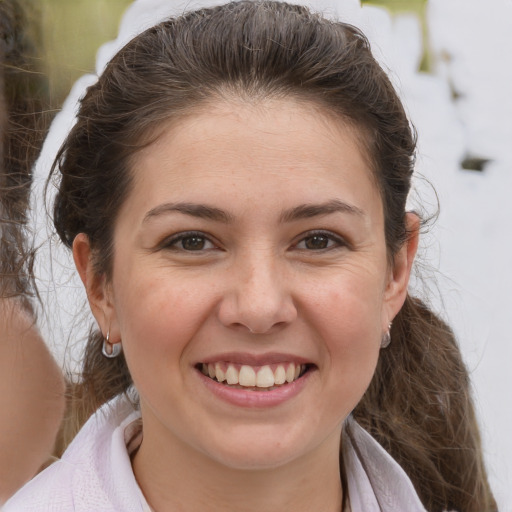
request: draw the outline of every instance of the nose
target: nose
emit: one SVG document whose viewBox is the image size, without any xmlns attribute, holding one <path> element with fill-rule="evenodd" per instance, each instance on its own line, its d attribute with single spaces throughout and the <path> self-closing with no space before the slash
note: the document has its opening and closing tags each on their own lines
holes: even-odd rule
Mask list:
<svg viewBox="0 0 512 512">
<path fill-rule="evenodd" d="M 259 254 L 252 257 L 244 258 L 233 266 L 230 270 L 226 288 L 219 309 L 219 319 L 225 326 L 245 329 L 252 333 L 265 334 L 290 324 L 297 316 L 297 310 L 293 300 L 289 282 L 284 274 L 283 269 L 272 255 L 265 255 Z"/>
</svg>

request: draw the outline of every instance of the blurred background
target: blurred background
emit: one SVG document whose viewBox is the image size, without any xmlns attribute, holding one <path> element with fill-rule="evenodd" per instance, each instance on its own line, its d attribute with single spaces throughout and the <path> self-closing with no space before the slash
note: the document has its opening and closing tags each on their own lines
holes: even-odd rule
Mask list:
<svg viewBox="0 0 512 512">
<path fill-rule="evenodd" d="M 491 483 L 502 512 L 512 512 L 512 341 L 512 89 L 512 0 L 363 0 L 362 4 L 357 0 L 300 0 L 312 7 L 348 20 L 368 35 L 375 54 L 389 73 L 403 100 L 419 134 L 418 175 L 410 205 L 428 215 L 438 213 L 437 221 L 424 232 L 418 267 L 421 276 L 412 285 L 418 295 L 429 295 L 431 303 L 453 326 L 472 377 Z M 116 38 L 121 16 L 132 0 L 31 0 L 35 15 L 40 20 L 43 67 L 48 77 L 48 102 L 57 112 L 74 82 L 82 75 L 94 72 L 97 50 L 103 43 Z M 60 338 L 53 329 L 48 337 L 56 355 L 68 368 L 74 366 L 66 349 L 71 338 L 80 339 L 66 331 Z"/>
<path fill-rule="evenodd" d="M 44 56 L 43 66 L 49 79 L 49 92 L 51 105 L 56 108 L 62 104 L 74 82 L 82 75 L 94 71 L 96 51 L 101 44 L 116 37 L 122 13 L 133 2 L 130 0 L 28 0 L 35 6 L 34 15 L 41 20 L 41 42 L 43 46 Z M 361 3 L 383 6 L 395 13 L 406 12 L 415 13 L 424 21 L 426 0 L 372 0 Z M 426 57 L 421 66 L 426 69 L 429 61 Z"/>
<path fill-rule="evenodd" d="M 44 60 L 43 67 L 46 71 L 49 81 L 49 90 L 50 102 L 53 107 L 58 107 L 66 97 L 76 79 L 85 73 L 93 72 L 96 52 L 101 44 L 116 37 L 121 15 L 132 0 L 31 0 L 31 4 L 38 4 L 37 10 L 34 15 L 39 16 L 41 21 L 41 41 L 43 46 Z"/>
</svg>

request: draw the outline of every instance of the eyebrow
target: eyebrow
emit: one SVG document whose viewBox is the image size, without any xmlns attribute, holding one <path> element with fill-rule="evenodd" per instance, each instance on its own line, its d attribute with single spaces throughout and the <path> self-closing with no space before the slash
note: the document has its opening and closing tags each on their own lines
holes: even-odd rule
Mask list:
<svg viewBox="0 0 512 512">
<path fill-rule="evenodd" d="M 229 223 L 234 221 L 234 217 L 229 213 L 221 209 L 201 204 L 183 202 L 181 203 L 164 203 L 148 211 L 144 218 L 143 222 L 147 222 L 152 218 L 162 215 L 176 212 L 198 218 L 206 219 L 224 223 Z M 318 204 L 303 204 L 282 212 L 280 216 L 280 222 L 284 223 L 336 213 L 346 213 L 359 216 L 364 216 L 364 212 L 357 207 L 336 199 Z"/>
<path fill-rule="evenodd" d="M 233 216 L 223 210 L 205 205 L 192 203 L 164 203 L 148 211 L 144 218 L 143 223 L 154 217 L 169 213 L 176 212 L 195 217 L 217 221 L 218 222 L 229 223 L 233 221 Z"/>
<path fill-rule="evenodd" d="M 336 199 L 334 199 L 324 203 L 318 204 L 304 204 L 285 211 L 282 213 L 280 218 L 281 222 L 288 222 L 336 213 L 345 213 L 362 217 L 364 216 L 364 211 L 355 206 Z"/>
</svg>

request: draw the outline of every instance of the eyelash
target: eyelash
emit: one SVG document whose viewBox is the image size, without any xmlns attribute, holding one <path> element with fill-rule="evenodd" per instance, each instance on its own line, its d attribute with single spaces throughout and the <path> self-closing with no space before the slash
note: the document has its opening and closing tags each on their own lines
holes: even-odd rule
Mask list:
<svg viewBox="0 0 512 512">
<path fill-rule="evenodd" d="M 306 233 L 300 235 L 300 239 L 293 247 L 299 250 L 310 252 L 324 252 L 348 246 L 347 242 L 341 237 L 329 231 L 324 231 L 321 230 L 317 231 L 310 231 Z M 303 243 L 305 244 L 308 239 L 313 239 L 314 237 L 318 237 L 325 238 L 328 244 L 331 243 L 328 247 L 316 249 L 309 249 L 306 247 L 302 248 L 298 246 Z"/>
<path fill-rule="evenodd" d="M 199 253 L 217 248 L 217 247 L 210 239 L 205 233 L 196 231 L 192 231 L 188 232 L 183 232 L 166 239 L 160 244 L 160 248 L 164 249 L 187 252 L 187 253 L 191 253 L 195 252 Z M 188 239 L 194 239 L 192 238 L 203 239 L 205 244 L 211 244 L 212 247 L 205 248 L 201 248 L 197 250 L 186 249 L 185 247 L 177 247 L 178 243 Z"/>
<path fill-rule="evenodd" d="M 188 253 L 202 253 L 219 247 L 212 242 L 209 236 L 202 232 L 198 231 L 191 231 L 177 234 L 165 240 L 161 243 L 159 248 L 177 251 L 182 251 Z M 348 246 L 347 242 L 343 238 L 328 231 L 311 231 L 301 234 L 297 243 L 291 248 L 307 252 L 324 252 Z M 176 246 L 185 240 L 194 238 L 201 239 L 206 244 L 210 244 L 212 247 L 201 247 L 196 250 Z M 326 239 L 328 246 L 314 249 L 306 247 L 300 247 L 300 244 L 306 244 L 308 241 L 316 237 Z"/>
</svg>

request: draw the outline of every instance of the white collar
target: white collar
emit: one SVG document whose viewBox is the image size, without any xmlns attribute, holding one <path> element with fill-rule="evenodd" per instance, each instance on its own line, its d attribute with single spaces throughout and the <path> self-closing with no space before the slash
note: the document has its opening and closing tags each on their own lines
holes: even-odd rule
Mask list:
<svg viewBox="0 0 512 512">
<path fill-rule="evenodd" d="M 350 503 L 350 512 L 426 512 L 409 478 L 405 472 L 399 465 L 369 433 L 362 428 L 353 418 L 349 417 L 345 423 L 343 432 L 342 456 L 347 478 L 347 484 Z M 117 430 L 117 447 L 122 447 L 125 457 L 133 450 L 133 439 L 140 436 L 141 425 L 139 412 L 132 409 L 131 413 L 122 422 Z M 151 509 L 142 497 L 147 511 Z M 139 497 L 143 496 L 139 488 Z M 131 444 L 131 449 L 127 448 Z"/>
<path fill-rule="evenodd" d="M 374 438 L 350 417 L 346 422 L 343 432 L 342 455 L 347 481 L 351 512 L 397 512 L 401 511 L 414 512 L 426 512 L 409 478 L 405 472 Z"/>
<path fill-rule="evenodd" d="M 119 396 L 103 406 L 88 420 L 68 448 L 62 458 L 38 475 L 15 495 L 4 507 L 5 512 L 16 512 L 32 510 L 52 510 L 56 512 L 89 512 L 96 509 L 105 512 L 152 512 L 137 483 L 132 469 L 129 452 L 136 447 L 141 428 L 140 413 L 125 396 Z M 346 422 L 343 434 L 342 453 L 349 495 L 351 512 L 426 512 L 422 506 L 407 475 L 382 447 L 350 417 Z"/>
</svg>

